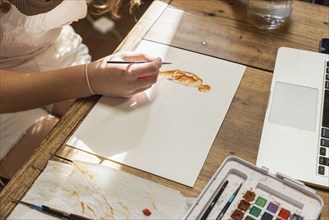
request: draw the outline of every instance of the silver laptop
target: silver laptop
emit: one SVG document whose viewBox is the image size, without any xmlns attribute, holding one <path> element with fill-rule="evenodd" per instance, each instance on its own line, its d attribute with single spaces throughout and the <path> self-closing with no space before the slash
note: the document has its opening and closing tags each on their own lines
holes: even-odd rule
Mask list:
<svg viewBox="0 0 329 220">
<path fill-rule="evenodd" d="M 308 184 L 322 187 L 329 188 L 329 55 L 325 54 L 283 47 L 278 50 L 273 76 L 268 104 L 265 117 L 263 130 L 257 160 L 257 166 L 263 167 L 267 167 L 271 173 L 275 173 L 280 172 Z"/>
</svg>

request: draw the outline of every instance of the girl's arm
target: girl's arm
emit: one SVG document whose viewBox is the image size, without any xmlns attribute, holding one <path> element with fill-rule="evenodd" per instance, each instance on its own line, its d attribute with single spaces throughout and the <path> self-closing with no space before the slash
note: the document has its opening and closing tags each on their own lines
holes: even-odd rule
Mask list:
<svg viewBox="0 0 329 220">
<path fill-rule="evenodd" d="M 31 109 L 66 100 L 87 97 L 91 95 L 87 82 L 85 70 L 85 65 L 75 66 L 51 71 L 35 73 L 15 72 L 0 70 L 0 113 L 4 113 L 13 112 Z M 125 52 L 106 57 L 88 64 L 87 69 L 88 73 L 87 75 L 93 93 L 103 95 L 115 97 L 129 97 L 150 87 L 157 81 L 158 74 L 162 63 L 161 59 L 153 59 L 139 53 L 133 52 Z M 107 64 L 107 60 L 144 61 L 149 61 L 148 63 L 127 65 L 128 64 Z"/>
</svg>

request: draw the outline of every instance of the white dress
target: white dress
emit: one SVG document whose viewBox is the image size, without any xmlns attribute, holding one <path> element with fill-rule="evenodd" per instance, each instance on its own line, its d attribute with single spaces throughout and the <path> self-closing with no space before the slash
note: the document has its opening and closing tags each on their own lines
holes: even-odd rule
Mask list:
<svg viewBox="0 0 329 220">
<path fill-rule="evenodd" d="M 13 4 L 9 12 L 0 16 L 0 25 L 2 37 L 0 44 L 0 69 L 12 70 L 23 72 L 38 72 L 61 68 L 90 62 L 91 58 L 87 48 L 82 42 L 81 37 L 75 33 L 70 24 L 86 16 L 87 10 L 87 5 L 85 0 L 65 0 L 48 12 L 31 16 L 23 15 Z M 43 107 L 36 109 L 14 113 L 0 114 L 0 161 L 10 150 L 21 138 L 31 126 L 49 114 Z"/>
</svg>

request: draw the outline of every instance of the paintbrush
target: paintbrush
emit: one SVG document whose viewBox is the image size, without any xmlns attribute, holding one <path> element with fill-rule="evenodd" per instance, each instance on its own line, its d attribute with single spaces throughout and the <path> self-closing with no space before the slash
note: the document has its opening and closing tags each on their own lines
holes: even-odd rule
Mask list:
<svg viewBox="0 0 329 220">
<path fill-rule="evenodd" d="M 236 190 L 231 196 L 228 201 L 223 208 L 217 217 L 216 220 L 218 220 L 222 219 L 222 218 L 228 209 L 229 207 L 230 206 L 237 195 L 242 185 L 242 182 L 239 187 Z"/>
<path fill-rule="evenodd" d="M 25 205 L 31 208 L 44 213 L 58 217 L 70 220 L 92 220 L 89 218 L 78 215 L 70 213 L 60 210 L 48 207 L 48 206 L 41 205 L 37 205 L 30 203 L 18 200 L 13 200 L 13 202 Z"/>
<path fill-rule="evenodd" d="M 206 220 L 208 216 L 212 210 L 214 206 L 217 202 L 219 198 L 228 184 L 228 180 L 226 180 L 212 201 L 205 212 L 201 218 L 201 220 Z"/>
<path fill-rule="evenodd" d="M 107 61 L 107 63 L 114 64 L 139 64 L 148 63 L 151 61 Z M 173 63 L 167 62 L 162 62 L 163 65 L 167 64 L 171 64 Z"/>
</svg>

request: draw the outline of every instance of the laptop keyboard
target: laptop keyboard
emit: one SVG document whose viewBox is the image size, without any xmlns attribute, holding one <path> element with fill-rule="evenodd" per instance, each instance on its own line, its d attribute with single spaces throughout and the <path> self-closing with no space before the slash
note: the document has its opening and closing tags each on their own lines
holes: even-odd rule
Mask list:
<svg viewBox="0 0 329 220">
<path fill-rule="evenodd" d="M 329 117 L 329 59 L 327 62 L 326 60 L 325 72 L 326 70 L 325 82 L 324 101 L 323 108 L 322 127 L 321 134 L 320 145 L 318 163 L 318 174 L 323 175 L 324 175 L 329 172 L 325 170 L 329 168 Z"/>
</svg>

